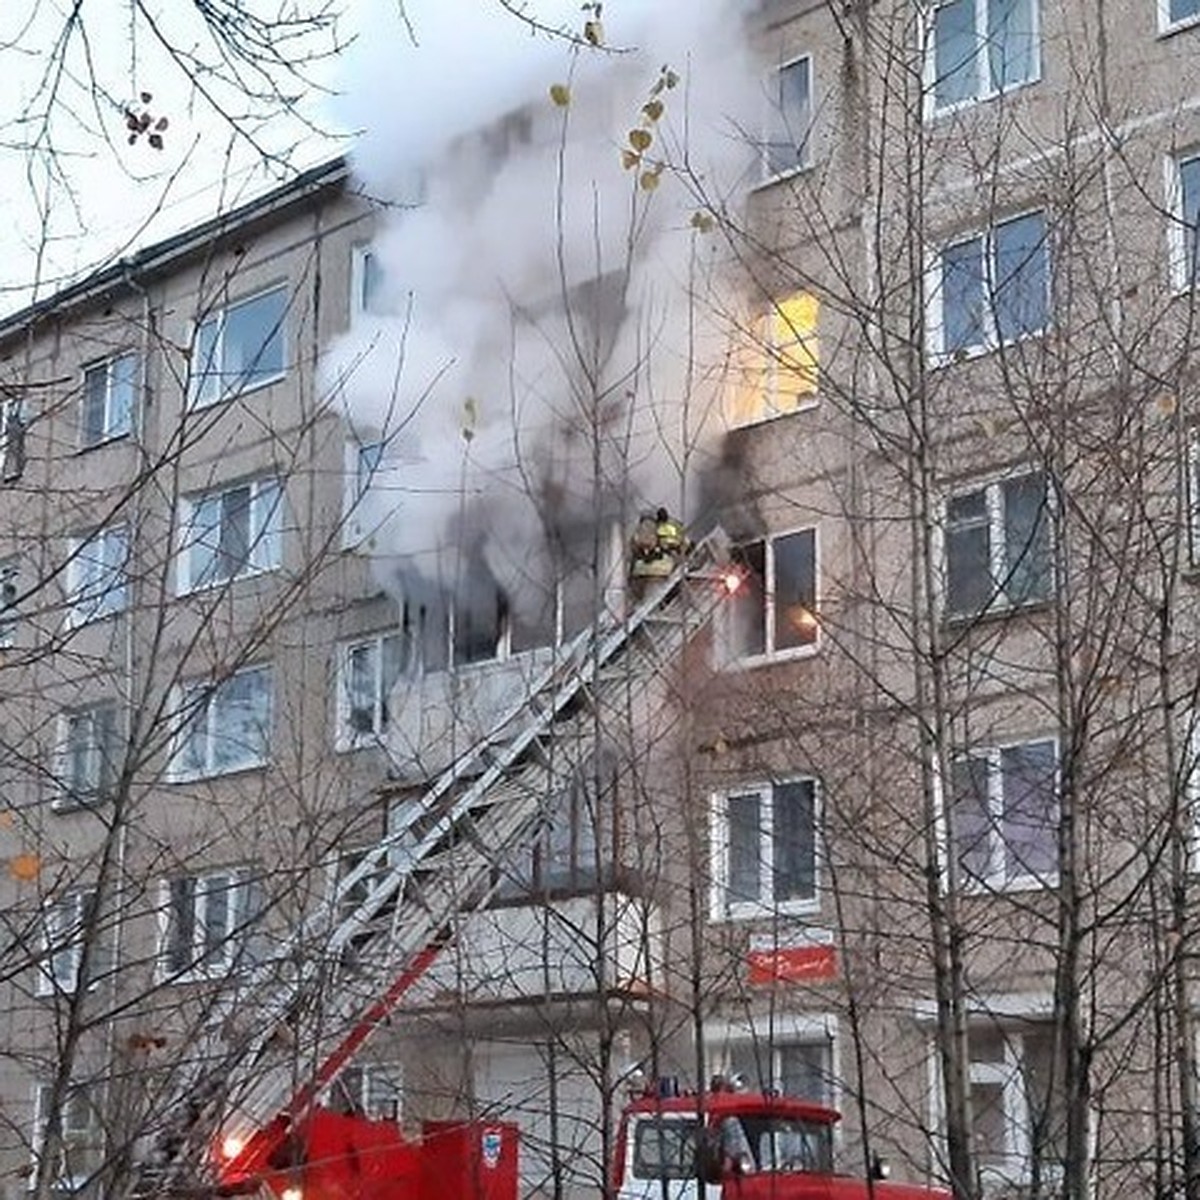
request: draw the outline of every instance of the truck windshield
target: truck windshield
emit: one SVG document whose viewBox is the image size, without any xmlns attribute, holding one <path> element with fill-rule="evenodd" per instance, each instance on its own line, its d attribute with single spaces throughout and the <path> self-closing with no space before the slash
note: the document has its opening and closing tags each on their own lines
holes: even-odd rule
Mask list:
<svg viewBox="0 0 1200 1200">
<path fill-rule="evenodd" d="M 698 1124 L 696 1118 L 664 1118 L 648 1117 L 638 1121 L 635 1128 L 633 1162 L 633 1176 L 638 1179 L 691 1180 L 697 1177 L 696 1151 Z"/>
<path fill-rule="evenodd" d="M 830 1173 L 832 1169 L 832 1127 L 826 1124 L 776 1116 L 745 1115 L 740 1117 L 731 1117 L 722 1122 L 720 1134 L 722 1144 L 733 1158 L 742 1158 L 744 1169 L 773 1172 L 803 1172 Z M 746 1150 L 752 1162 L 744 1162 Z"/>
</svg>

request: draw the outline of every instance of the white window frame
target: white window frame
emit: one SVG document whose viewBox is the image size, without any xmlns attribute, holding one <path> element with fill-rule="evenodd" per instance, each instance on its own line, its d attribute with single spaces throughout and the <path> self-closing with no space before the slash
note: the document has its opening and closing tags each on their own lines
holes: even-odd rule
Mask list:
<svg viewBox="0 0 1200 1200">
<path fill-rule="evenodd" d="M 775 781 L 757 781 L 721 790 L 712 796 L 710 814 L 710 841 L 712 864 L 710 915 L 714 923 L 769 918 L 779 915 L 812 913 L 819 910 L 822 890 L 822 823 L 823 799 L 819 781 L 813 776 L 797 775 Z M 776 848 L 774 825 L 775 794 L 778 789 L 797 784 L 807 785 L 811 790 L 812 816 L 812 895 L 778 900 L 774 893 L 774 865 Z M 728 806 L 731 799 L 757 797 L 760 811 L 759 846 L 759 894 L 756 900 L 733 899 L 729 894 L 732 850 Z"/>
<path fill-rule="evenodd" d="M 369 542 L 378 530 L 381 521 L 370 522 L 371 511 L 377 511 L 365 499 L 385 465 L 388 441 L 381 438 L 367 441 L 347 440 L 345 447 L 343 533 L 343 547 L 349 549 Z"/>
<path fill-rule="evenodd" d="M 390 630 L 348 642 L 339 647 L 337 690 L 337 749 L 348 750 L 378 744 L 391 723 L 389 708 L 390 696 L 396 681 L 403 677 L 405 644 L 403 631 Z M 363 651 L 370 652 L 373 677 L 372 702 L 369 725 L 363 729 L 355 726 L 355 709 L 352 693 L 352 660 L 356 654 Z M 384 670 L 389 643 L 395 650 L 397 668 L 396 680 L 385 689 Z"/>
<path fill-rule="evenodd" d="M 67 588 L 69 599 L 68 625 L 77 627 L 126 611 L 129 589 L 128 568 L 130 544 L 128 527 L 122 524 L 104 527 L 88 535 L 71 539 L 67 569 Z"/>
<path fill-rule="evenodd" d="M 822 639 L 820 618 L 821 608 L 821 550 L 819 527 L 807 526 L 765 535 L 734 546 L 734 552 L 762 543 L 764 562 L 761 603 L 764 635 L 764 649 L 760 652 L 742 652 L 737 640 L 739 635 L 735 605 L 748 602 L 752 597 L 736 593 L 729 599 L 724 610 L 725 636 L 723 640 L 728 647 L 731 662 L 740 667 L 752 667 L 761 664 L 811 656 L 819 652 Z M 813 603 L 810 614 L 813 625 L 813 635 L 810 641 L 798 645 L 779 648 L 775 598 L 776 592 L 776 544 L 789 538 L 805 534 L 812 535 L 813 579 Z"/>
<path fill-rule="evenodd" d="M 159 881 L 158 940 L 156 956 L 156 977 L 159 982 L 185 982 L 228 974 L 246 953 L 252 888 L 248 871 L 240 866 L 166 878 Z M 174 931 L 173 884 L 191 880 L 190 953 L 186 967 L 175 962 Z M 209 909 L 211 897 L 219 893 L 224 893 L 223 924 L 215 932 L 218 952 L 206 955 L 205 946 L 209 939 Z"/>
<path fill-rule="evenodd" d="M 814 80 L 813 59 L 810 54 L 801 54 L 778 64 L 766 77 L 763 84 L 765 105 L 760 163 L 761 184 L 766 185 L 783 180 L 807 170 L 812 164 L 811 144 L 814 121 Z M 805 72 L 806 96 L 802 112 L 796 113 L 785 110 L 782 80 L 784 73 L 798 69 L 802 63 Z M 779 169 L 772 168 L 772 155 L 775 148 L 790 145 L 795 151 L 797 162 Z M 803 130 L 792 129 L 792 124 L 798 120 L 803 123 Z"/>
<path fill-rule="evenodd" d="M 387 311 L 382 292 L 384 273 L 378 248 L 371 243 L 365 242 L 352 246 L 351 271 L 351 319 L 383 315 Z"/>
<path fill-rule="evenodd" d="M 64 1097 L 61 1116 L 63 1149 L 69 1154 L 72 1139 L 82 1138 L 89 1143 L 94 1139 L 95 1145 L 91 1152 L 97 1154 L 95 1166 L 82 1173 L 68 1174 L 64 1169 L 68 1164 L 64 1162 L 54 1177 L 55 1193 L 79 1191 L 103 1164 L 106 1142 L 105 1130 L 99 1105 L 89 1097 L 85 1099 L 88 1121 L 86 1125 L 72 1125 L 73 1100 L 79 1095 L 96 1090 L 96 1085 L 70 1084 Z M 34 1111 L 34 1129 L 30 1143 L 33 1153 L 29 1183 L 31 1190 L 36 1180 L 38 1162 L 45 1144 L 48 1120 L 47 1111 L 53 1092 L 53 1083 L 39 1082 L 34 1085 L 33 1107 Z"/>
<path fill-rule="evenodd" d="M 59 717 L 57 780 L 59 793 L 52 803 L 54 811 L 65 811 L 92 807 L 110 800 L 120 746 L 119 707 L 115 701 L 104 700 L 64 711 Z M 72 740 L 76 726 L 87 725 L 86 744 L 83 749 L 87 759 L 88 778 L 82 785 L 72 774 L 76 757 Z M 105 735 L 109 743 L 102 743 Z"/>
<path fill-rule="evenodd" d="M 135 351 L 124 351 L 84 367 L 78 430 L 78 443 L 81 450 L 91 449 L 132 433 L 134 423 L 138 390 L 139 357 Z M 91 400 L 90 389 L 91 377 L 103 372 L 103 420 L 99 435 L 90 440 L 88 434 L 88 411 Z M 129 372 L 127 404 L 122 408 L 119 402 L 119 391 L 124 382 L 119 376 L 122 367 L 127 367 Z"/>
<path fill-rule="evenodd" d="M 9 649 L 16 645 L 19 616 L 17 609 L 17 599 L 19 592 L 19 558 L 14 555 L 0 559 L 0 649 Z"/>
<path fill-rule="evenodd" d="M 5 396 L 0 398 L 0 477 L 7 483 L 20 478 L 25 468 L 27 431 L 24 407 L 21 397 Z"/>
<path fill-rule="evenodd" d="M 1043 207 L 1027 209 L 1009 214 L 985 227 L 943 242 L 929 254 L 926 271 L 929 319 L 927 350 L 933 366 L 975 357 L 1043 335 L 1051 327 L 1053 320 L 1051 287 L 1053 268 L 1047 210 Z M 997 275 L 997 230 L 1034 216 L 1040 217 L 1042 224 L 1041 252 L 1045 260 L 1043 284 L 1044 322 L 1036 328 L 1021 331 L 1011 337 L 1001 338 L 997 325 L 997 310 L 1004 300 Z M 981 243 L 983 270 L 980 301 L 981 325 L 978 340 L 956 347 L 948 347 L 946 340 L 945 282 L 947 252 L 977 241 Z"/>
<path fill-rule="evenodd" d="M 985 1021 L 1005 1038 L 1005 1063 L 976 1062 L 968 1055 L 968 1084 L 999 1083 L 1004 1089 L 1005 1126 L 1014 1170 L 998 1172 L 994 1167 L 984 1168 L 982 1182 L 985 1195 L 1007 1195 L 1010 1187 L 1029 1182 L 1031 1174 L 1032 1141 L 1024 1083 L 1024 1039 L 1019 1030 L 1030 1025 L 1048 1029 L 1053 1015 L 1053 998 L 1036 992 L 981 996 L 971 1003 L 968 1022 L 976 1028 Z M 929 1084 L 930 1124 L 944 1153 L 946 1126 L 940 1055 L 933 1030 L 937 1020 L 937 1003 L 931 1000 L 918 1002 L 914 1007 L 917 1020 L 930 1031 L 926 1048 Z M 1043 1181 L 1052 1182 L 1061 1177 L 1054 1164 L 1043 1163 Z M 1022 1118 L 1019 1125 L 1015 1121 L 1019 1114 Z M 1021 1054 L 1013 1053 L 1019 1046 Z"/>
<path fill-rule="evenodd" d="M 37 992 L 39 996 L 73 995 L 78 988 L 88 913 L 88 906 L 95 903 L 96 895 L 93 889 L 77 888 L 46 901 L 43 907 L 42 958 L 38 971 Z"/>
<path fill-rule="evenodd" d="M 939 104 L 937 96 L 937 36 L 936 27 L 937 11 L 946 5 L 948 0 L 931 4 L 928 10 L 924 62 L 925 110 L 927 119 L 938 118 L 967 109 L 1040 82 L 1042 77 L 1041 30 L 1041 0 L 1029 0 L 1032 31 L 1033 49 L 1030 74 L 1025 78 L 997 86 L 992 78 L 989 54 L 988 10 L 991 0 L 973 0 L 975 43 L 974 65 L 975 87 L 971 94 L 961 99 Z"/>
<path fill-rule="evenodd" d="M 1049 507 L 1053 502 L 1052 484 L 1047 473 L 1036 467 L 977 482 L 949 492 L 943 501 L 935 545 L 939 567 L 940 604 L 944 617 L 949 621 L 971 621 L 987 614 L 1012 612 L 1045 604 L 1053 598 L 1055 582 L 1052 514 Z M 1008 526 L 1005 506 L 1006 486 L 1026 481 L 1039 476 L 1043 481 L 1045 511 L 1040 519 L 1045 522 L 1045 552 L 1047 556 L 1045 584 L 1037 593 L 1025 598 L 1012 594 L 999 584 L 1009 576 L 1008 559 Z M 978 494 L 984 494 L 985 518 L 981 523 L 986 525 L 988 540 L 988 602 L 980 608 L 951 608 L 950 584 L 951 574 L 951 534 L 954 529 L 967 525 L 965 521 L 952 523 L 949 510 L 952 501 Z"/>
<path fill-rule="evenodd" d="M 218 777 L 243 771 L 260 769 L 270 765 L 274 715 L 274 678 L 270 665 L 255 665 L 236 672 L 217 683 L 203 679 L 182 685 L 175 690 L 175 707 L 177 728 L 174 739 L 170 777 L 175 782 Z M 226 739 L 219 731 L 218 726 L 230 698 L 231 686 L 252 676 L 263 678 L 265 714 L 262 724 L 261 753 L 248 753 L 242 758 L 221 763 L 217 751 Z M 188 741 L 201 721 L 203 725 L 203 763 L 196 768 L 187 763 Z"/>
<path fill-rule="evenodd" d="M 1200 22 L 1200 4 L 1196 4 L 1196 11 L 1177 19 L 1172 19 L 1170 9 L 1170 0 L 1157 0 L 1158 29 L 1161 35 L 1168 35 L 1191 27 Z"/>
<path fill-rule="evenodd" d="M 286 377 L 288 364 L 288 342 L 287 331 L 289 304 L 286 283 L 279 283 L 215 308 L 196 323 L 192 340 L 192 375 L 190 383 L 189 409 L 199 409 L 209 407 L 237 396 L 245 395 L 277 382 Z M 279 345 L 279 368 L 249 380 L 225 380 L 225 330 L 232 313 L 278 296 L 283 297 L 282 309 L 277 323 L 259 352 L 277 338 Z M 213 345 L 207 355 L 200 345 L 209 328 L 213 329 Z"/>
<path fill-rule="evenodd" d="M 1194 147 L 1165 159 L 1165 187 L 1167 198 L 1167 242 L 1170 286 L 1173 292 L 1180 294 L 1186 293 L 1200 286 L 1200 221 L 1194 227 L 1187 222 L 1184 186 L 1184 168 L 1194 169 L 1196 194 L 1192 199 L 1200 206 L 1200 147 Z M 1195 261 L 1189 263 L 1189 249 Z M 1189 248 L 1189 236 L 1193 244 Z"/>
<path fill-rule="evenodd" d="M 346 1067 L 339 1075 L 334 1086 L 350 1104 L 354 1112 L 373 1120 L 402 1120 L 404 1105 L 404 1067 L 399 1061 L 358 1064 Z"/>
<path fill-rule="evenodd" d="M 788 1047 L 799 1045 L 818 1045 L 828 1050 L 828 1094 L 815 1102 L 837 1109 L 841 1107 L 841 1084 L 839 1026 L 837 1014 L 829 1012 L 776 1012 L 752 1015 L 743 1018 L 709 1020 L 704 1027 L 706 1058 L 711 1071 L 728 1075 L 731 1071 L 732 1047 L 766 1047 L 776 1076 L 772 1082 L 777 1088 L 782 1084 L 781 1052 Z M 751 1089 L 756 1086 L 757 1080 L 746 1080 Z"/>
<path fill-rule="evenodd" d="M 955 764 L 970 760 L 986 760 L 987 828 L 987 868 L 982 877 L 975 875 L 969 877 L 961 862 L 960 850 L 957 844 L 947 846 L 948 860 L 953 855 L 961 890 L 968 893 L 1011 893 L 1025 891 L 1042 891 L 1058 886 L 1057 869 L 1048 870 L 1043 876 L 1025 872 L 1009 876 L 1007 865 L 1008 840 L 1006 836 L 1003 757 L 1004 752 L 1045 744 L 1052 744 L 1054 753 L 1054 809 L 1058 813 L 1061 764 L 1061 749 L 1056 736 L 1030 736 L 970 748 L 955 758 Z M 1052 851 L 1057 852 L 1057 824 L 1051 824 L 1044 835 L 1050 839 Z M 953 778 L 944 791 L 944 801 L 952 805 L 955 799 Z M 957 820 L 950 826 L 957 832 Z"/>
<path fill-rule="evenodd" d="M 176 558 L 176 590 L 179 595 L 227 586 L 237 580 L 273 571 L 280 568 L 284 501 L 284 491 L 280 481 L 272 475 L 232 483 L 190 495 L 182 499 L 179 524 L 179 547 Z M 223 524 L 219 517 L 217 525 L 199 529 L 197 517 L 206 504 L 225 505 L 226 498 L 247 489 L 249 509 L 245 557 L 230 571 L 214 569 L 210 578 L 202 579 L 203 565 L 195 561 L 200 550 L 212 555 L 212 562 L 219 567 Z M 209 545 L 215 535 L 216 545 Z"/>
</svg>

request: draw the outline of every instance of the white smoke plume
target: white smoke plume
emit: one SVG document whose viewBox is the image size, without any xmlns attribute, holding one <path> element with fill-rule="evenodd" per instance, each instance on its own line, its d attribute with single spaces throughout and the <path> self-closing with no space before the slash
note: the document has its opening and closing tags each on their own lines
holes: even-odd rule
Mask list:
<svg viewBox="0 0 1200 1200">
<path fill-rule="evenodd" d="M 389 0 L 381 0 L 366 20 L 350 93 L 350 120 L 365 130 L 351 158 L 365 192 L 392 205 L 372 248 L 381 266 L 386 313 L 359 321 L 331 354 L 327 367 L 360 441 L 386 443 L 360 515 L 379 555 L 401 571 L 410 600 L 421 581 L 462 596 L 490 594 L 474 584 L 490 575 L 529 624 L 544 620 L 545 583 L 591 561 L 603 529 L 647 506 L 688 507 L 691 485 L 712 452 L 720 422 L 702 368 L 722 356 L 705 295 L 721 253 L 718 235 L 696 228 L 698 205 L 687 174 L 696 173 L 708 194 L 736 194 L 755 158 L 743 131 L 754 126 L 761 94 L 741 41 L 740 6 L 727 0 L 666 4 L 659 0 L 608 0 L 602 11 L 604 49 L 578 48 L 531 30 L 491 0 L 407 0 L 411 30 L 401 29 Z M 525 11 L 546 25 L 581 30 L 587 17 L 576 2 L 540 0 Z M 622 164 L 634 128 L 646 128 L 654 140 L 636 168 Z M 640 175 L 666 164 L 651 190 L 639 185 Z M 661 101 L 662 116 L 647 120 L 643 104 Z"/>
</svg>

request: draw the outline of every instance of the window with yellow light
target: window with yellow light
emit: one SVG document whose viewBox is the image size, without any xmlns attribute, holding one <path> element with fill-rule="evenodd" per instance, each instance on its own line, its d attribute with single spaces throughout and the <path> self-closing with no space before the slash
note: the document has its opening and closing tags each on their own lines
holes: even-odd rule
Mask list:
<svg viewBox="0 0 1200 1200">
<path fill-rule="evenodd" d="M 810 292 L 798 291 L 775 301 L 747 332 L 731 397 L 728 415 L 731 426 L 748 425 L 791 413 L 813 402 L 817 394 L 819 381 L 818 298 Z"/>
</svg>

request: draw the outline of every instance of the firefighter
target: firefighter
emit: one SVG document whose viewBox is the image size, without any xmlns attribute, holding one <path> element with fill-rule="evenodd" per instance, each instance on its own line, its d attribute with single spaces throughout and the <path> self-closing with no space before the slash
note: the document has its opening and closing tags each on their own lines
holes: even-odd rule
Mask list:
<svg viewBox="0 0 1200 1200">
<path fill-rule="evenodd" d="M 670 516 L 666 508 L 660 506 L 655 513 L 656 531 L 656 542 L 659 555 L 671 561 L 672 569 L 690 548 L 685 537 L 683 525 Z"/>
<path fill-rule="evenodd" d="M 655 513 L 643 512 L 631 540 L 630 589 L 636 601 L 643 599 L 652 583 L 668 578 L 675 570 L 688 548 L 682 524 L 670 517 L 666 508 L 660 506 Z"/>
</svg>

